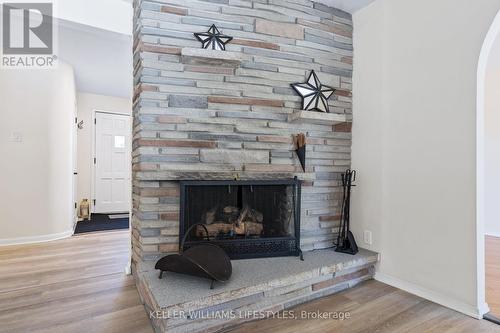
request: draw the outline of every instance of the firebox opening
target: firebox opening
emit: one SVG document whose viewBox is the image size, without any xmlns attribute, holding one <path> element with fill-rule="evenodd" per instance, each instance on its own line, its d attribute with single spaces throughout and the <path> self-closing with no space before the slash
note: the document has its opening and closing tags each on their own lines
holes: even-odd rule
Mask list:
<svg viewBox="0 0 500 333">
<path fill-rule="evenodd" d="M 180 237 L 184 237 L 184 231 L 193 225 L 199 223 L 204 224 L 208 232 L 210 241 L 222 247 L 232 259 L 273 256 L 297 255 L 299 251 L 300 213 L 300 181 L 294 179 L 279 181 L 231 181 L 181 182 L 181 214 Z M 200 242 L 206 242 L 206 229 L 198 225 L 189 235 L 185 247 L 189 247 Z"/>
</svg>

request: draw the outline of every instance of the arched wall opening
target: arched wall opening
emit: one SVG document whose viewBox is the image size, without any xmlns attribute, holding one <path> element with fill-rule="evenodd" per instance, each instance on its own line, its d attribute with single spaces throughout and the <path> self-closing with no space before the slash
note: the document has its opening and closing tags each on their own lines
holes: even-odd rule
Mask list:
<svg viewBox="0 0 500 333">
<path fill-rule="evenodd" d="M 476 231 L 477 241 L 477 294 L 480 313 L 484 314 L 490 310 L 486 302 L 485 263 L 485 234 L 500 236 L 500 207 L 499 203 L 500 195 L 500 11 L 490 28 L 483 45 L 478 63 L 477 90 L 477 170 L 477 227 Z"/>
</svg>

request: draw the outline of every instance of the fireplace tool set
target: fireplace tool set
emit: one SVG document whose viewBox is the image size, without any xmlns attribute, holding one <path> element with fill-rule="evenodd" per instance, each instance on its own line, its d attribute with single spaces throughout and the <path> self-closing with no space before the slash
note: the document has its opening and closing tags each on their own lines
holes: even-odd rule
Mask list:
<svg viewBox="0 0 500 333">
<path fill-rule="evenodd" d="M 356 186 L 352 184 L 356 178 L 356 171 L 348 169 L 342 176 L 343 196 L 341 212 L 341 219 L 340 228 L 337 240 L 336 247 L 335 251 L 354 255 L 358 252 L 358 247 L 351 231 L 350 230 L 350 203 L 351 187 Z"/>
</svg>

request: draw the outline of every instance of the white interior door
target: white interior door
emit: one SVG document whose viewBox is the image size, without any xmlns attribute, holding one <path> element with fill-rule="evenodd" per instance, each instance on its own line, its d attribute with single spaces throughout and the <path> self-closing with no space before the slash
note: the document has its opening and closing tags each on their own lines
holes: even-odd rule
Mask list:
<svg viewBox="0 0 500 333">
<path fill-rule="evenodd" d="M 95 196 L 94 213 L 103 213 L 128 212 L 130 208 L 131 146 L 131 117 L 124 115 L 96 112 L 95 131 Z"/>
</svg>

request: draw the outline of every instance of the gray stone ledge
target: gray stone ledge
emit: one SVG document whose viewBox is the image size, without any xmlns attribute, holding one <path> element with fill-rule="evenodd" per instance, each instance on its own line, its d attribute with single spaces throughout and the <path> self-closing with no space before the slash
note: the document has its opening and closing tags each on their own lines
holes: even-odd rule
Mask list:
<svg viewBox="0 0 500 333">
<path fill-rule="evenodd" d="M 269 172 L 255 172 L 233 171 L 217 171 L 215 167 L 213 171 L 136 171 L 134 179 L 143 181 L 170 180 L 233 180 L 236 178 L 243 180 L 252 180 L 257 179 L 261 180 L 274 179 L 288 179 L 293 178 L 296 176 L 302 180 L 315 180 L 315 173 L 311 172 L 297 173 Z"/>
<path fill-rule="evenodd" d="M 288 116 L 288 122 L 296 122 L 312 124 L 327 125 L 333 125 L 346 122 L 349 120 L 345 114 L 326 113 L 320 112 L 309 111 L 299 110 Z"/>
<path fill-rule="evenodd" d="M 181 55 L 184 57 L 189 57 L 209 59 L 223 60 L 228 62 L 232 62 L 239 63 L 243 61 L 249 61 L 252 57 L 248 55 L 238 52 L 223 51 L 206 49 L 198 48 L 192 48 L 186 47 L 181 49 Z"/>
</svg>

